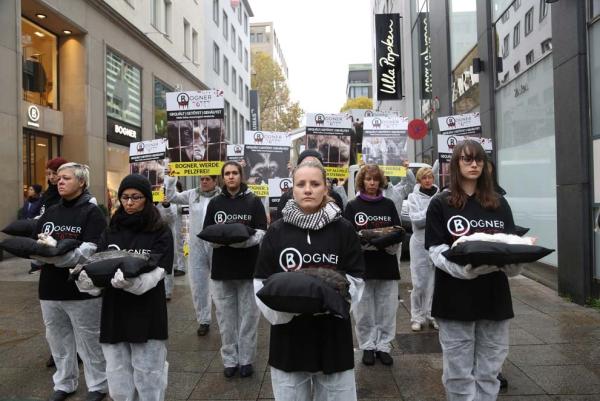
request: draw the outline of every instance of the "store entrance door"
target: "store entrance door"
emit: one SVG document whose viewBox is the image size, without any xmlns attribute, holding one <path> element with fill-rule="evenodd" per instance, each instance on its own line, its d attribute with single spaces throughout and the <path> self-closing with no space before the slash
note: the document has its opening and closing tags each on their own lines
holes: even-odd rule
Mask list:
<svg viewBox="0 0 600 401">
<path fill-rule="evenodd" d="M 60 137 L 58 136 L 23 128 L 23 189 L 25 194 L 28 187 L 34 184 L 40 184 L 45 190 L 47 186 L 47 181 L 45 175 L 46 164 L 48 160 L 58 156 L 60 153 Z"/>
</svg>

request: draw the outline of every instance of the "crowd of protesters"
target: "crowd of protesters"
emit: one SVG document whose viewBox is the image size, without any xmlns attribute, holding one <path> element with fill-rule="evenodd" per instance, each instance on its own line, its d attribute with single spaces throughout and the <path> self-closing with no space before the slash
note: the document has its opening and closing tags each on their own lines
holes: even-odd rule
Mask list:
<svg viewBox="0 0 600 401">
<path fill-rule="evenodd" d="M 36 220 L 34 237 L 47 234 L 57 240 L 69 238 L 79 241 L 77 247 L 61 256 L 35 257 L 31 271 L 40 269 L 39 298 L 54 372 L 51 401 L 61 401 L 74 394 L 78 386 L 78 358 L 82 361 L 88 393 L 86 401 L 101 401 L 108 393 L 113 400 L 164 400 L 168 374 L 167 344 L 168 336 L 167 302 L 173 295 L 173 271 L 187 272 L 200 338 L 208 334 L 212 324 L 212 303 L 216 312 L 225 378 L 253 376 L 260 314 L 270 323 L 269 363 L 275 400 L 356 400 L 352 322 L 363 365 L 393 365 L 402 247 L 400 241 L 378 246 L 361 239 L 364 232 L 401 227 L 402 202 L 406 199 L 412 228 L 410 241 L 411 307 L 411 330 L 437 329 L 443 353 L 443 381 L 448 400 L 495 400 L 501 385 L 498 376 L 508 352 L 508 327 L 513 314 L 508 278 L 520 273 L 522 265 L 484 266 L 458 265 L 443 256 L 458 237 L 451 225 L 454 218 L 494 220 L 498 232 L 512 234 L 515 227 L 511 210 L 496 182 L 488 156 L 477 142 L 467 140 L 455 146 L 450 163 L 450 186 L 442 189 L 436 183 L 436 169 L 422 167 L 394 186 L 379 165 L 363 164 L 355 178 L 357 193 L 340 196 L 343 186 L 332 188 L 321 156 L 316 150 L 304 150 L 291 174 L 292 188 L 285 193 L 271 221 L 261 201 L 246 185 L 242 165 L 233 161 L 224 162 L 220 176 L 200 176 L 200 187 L 182 191 L 176 178 L 165 174 L 165 202 L 154 204 L 151 183 L 141 175 L 130 174 L 121 181 L 118 192 L 119 205 L 108 223 L 89 190 L 89 167 L 56 157 L 47 163 L 47 190 L 32 184 L 18 217 Z M 349 316 L 345 318 L 331 313 L 293 313 L 271 309 L 256 296 L 272 276 L 284 272 L 324 267 L 342 275 L 349 285 Z M 118 269 L 108 287 L 98 288 L 83 270 L 76 280 L 70 279 L 71 270 L 97 253 L 116 249 L 134 253 L 160 255 L 152 269 L 136 277 L 126 277 Z M 200 239 L 197 235 L 206 228 L 223 223 L 242 223 L 251 233 L 246 240 L 226 244 Z M 189 210 L 189 256 L 184 259 L 180 223 L 182 206 Z M 293 269 L 282 262 L 284 253 L 292 248 L 302 259 Z M 460 235 L 478 232 L 474 226 Z M 326 260 L 309 255 L 327 255 Z"/>
</svg>

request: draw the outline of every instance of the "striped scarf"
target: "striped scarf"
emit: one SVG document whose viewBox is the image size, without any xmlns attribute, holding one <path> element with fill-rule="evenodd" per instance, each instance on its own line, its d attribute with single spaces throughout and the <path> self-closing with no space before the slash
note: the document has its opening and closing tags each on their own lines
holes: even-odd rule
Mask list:
<svg viewBox="0 0 600 401">
<path fill-rule="evenodd" d="M 319 230 L 335 220 L 341 217 L 341 211 L 334 201 L 329 202 L 322 208 L 316 212 L 311 214 L 307 214 L 302 211 L 294 199 L 290 199 L 286 204 L 282 211 L 283 218 L 284 222 L 294 225 L 302 229 L 313 230 Z"/>
</svg>

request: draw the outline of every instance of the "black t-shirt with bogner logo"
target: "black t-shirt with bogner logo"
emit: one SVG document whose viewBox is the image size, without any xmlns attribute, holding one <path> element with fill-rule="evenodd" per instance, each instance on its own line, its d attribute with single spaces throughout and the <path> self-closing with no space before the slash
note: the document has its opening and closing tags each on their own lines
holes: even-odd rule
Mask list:
<svg viewBox="0 0 600 401">
<path fill-rule="evenodd" d="M 136 295 L 121 289 L 108 287 L 103 290 L 103 297 L 100 332 L 100 343 L 130 342 L 135 343 L 145 342 L 150 339 L 161 340 L 166 340 L 168 336 L 168 324 L 164 280 L 161 280 L 155 287 L 140 295 Z M 174 246 L 171 231 L 166 225 L 159 230 L 148 232 L 135 231 L 123 227 L 116 230 L 109 229 L 104 232 L 99 243 L 98 251 L 121 250 L 141 254 L 155 254 L 158 258 L 157 266 L 163 268 L 168 275 L 172 270 Z"/>
<path fill-rule="evenodd" d="M 266 230 L 267 226 L 266 212 L 260 199 L 250 192 L 244 184 L 239 192 L 233 199 L 224 187 L 222 193 L 211 200 L 207 207 L 204 223 L 204 228 L 214 224 L 241 223 L 256 229 Z M 252 279 L 257 256 L 260 246 L 256 245 L 248 248 L 238 248 L 227 246 L 218 247 L 213 249 L 211 272 L 211 279 L 218 280 L 229 280 Z"/>
<path fill-rule="evenodd" d="M 357 278 L 362 278 L 364 273 L 364 262 L 358 238 L 352 226 L 344 218 L 339 218 L 317 231 L 301 229 L 285 222 L 281 219 L 272 224 L 263 239 L 256 267 L 255 278 L 264 279 L 278 272 L 320 267 L 334 269 Z M 288 372 L 300 371 L 317 372 L 321 371 L 327 374 L 348 370 L 354 367 L 352 332 L 350 319 L 343 319 L 329 315 L 300 315 L 293 318 L 288 324 L 271 325 L 269 364 L 278 369 Z"/>
<path fill-rule="evenodd" d="M 355 198 L 347 204 L 343 214 L 346 219 L 351 223 L 356 230 L 380 228 L 401 224 L 394 203 L 386 197 L 376 201 L 366 201 L 360 198 Z M 400 278 L 397 259 L 396 255 L 391 255 L 385 251 L 371 250 L 365 250 L 364 255 L 366 268 L 365 279 L 394 280 L 399 280 Z"/>
<path fill-rule="evenodd" d="M 435 281 L 432 310 L 432 316 L 439 318 L 464 321 L 472 321 L 484 319 L 498 321 L 514 317 L 510 289 L 506 275 L 500 271 L 482 275 L 472 280 L 457 279 L 438 268 L 435 272 Z M 450 206 L 448 202 L 449 191 L 444 191 L 433 198 L 428 208 L 426 217 L 425 248 L 443 244 L 451 245 L 459 237 L 476 233 L 503 233 L 510 234 L 514 233 L 514 221 L 510 207 L 504 197 L 500 197 L 500 207 L 494 210 L 484 209 L 474 196 L 469 197 L 463 209 L 459 210 Z"/>
<path fill-rule="evenodd" d="M 98 206 L 90 202 L 91 196 L 86 190 L 81 196 L 70 201 L 61 200 L 58 204 L 50 207 L 38 220 L 34 237 L 35 239 L 39 233 L 49 233 L 54 239 L 59 240 L 68 238 L 97 244 L 106 226 L 106 220 Z M 45 264 L 41 270 L 38 290 L 40 300 L 78 300 L 94 298 L 89 294 L 80 292 L 77 288 L 74 281 L 69 281 L 69 267 L 57 267 L 53 265 Z"/>
</svg>

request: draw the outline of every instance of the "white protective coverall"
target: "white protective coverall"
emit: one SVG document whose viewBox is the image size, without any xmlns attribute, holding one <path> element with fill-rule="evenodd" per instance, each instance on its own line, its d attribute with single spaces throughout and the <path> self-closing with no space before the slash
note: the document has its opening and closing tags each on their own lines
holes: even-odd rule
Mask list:
<svg viewBox="0 0 600 401">
<path fill-rule="evenodd" d="M 412 235 L 410 239 L 410 266 L 412 282 L 411 303 L 411 322 L 414 323 L 424 324 L 431 319 L 431 312 L 435 269 L 427 251 L 424 246 L 425 240 L 426 212 L 432 197 L 420 191 L 421 185 L 417 184 L 407 200 L 408 206 L 408 210 L 412 225 Z M 440 191 L 436 188 L 436 194 Z"/>
<path fill-rule="evenodd" d="M 174 204 L 181 205 L 189 205 L 189 240 L 188 275 L 192 294 L 192 298 L 198 324 L 203 324 L 210 325 L 211 321 L 211 305 L 209 288 L 210 278 L 210 270 L 212 254 L 212 247 L 205 241 L 196 236 L 202 231 L 207 207 L 211 199 L 220 193 L 220 188 L 216 187 L 214 191 L 207 193 L 201 192 L 199 188 L 192 189 L 181 192 L 177 192 L 176 187 L 177 178 L 173 177 L 165 176 L 166 200 Z"/>
<path fill-rule="evenodd" d="M 167 224 L 171 230 L 173 238 L 174 244 L 174 249 L 177 249 L 176 231 L 177 211 L 177 205 L 173 204 L 166 208 L 159 202 L 156 206 L 162 218 Z M 174 276 L 173 269 L 171 269 L 171 274 L 166 274 L 165 281 L 165 294 L 167 299 L 170 299 L 172 297 L 174 285 Z"/>
</svg>

